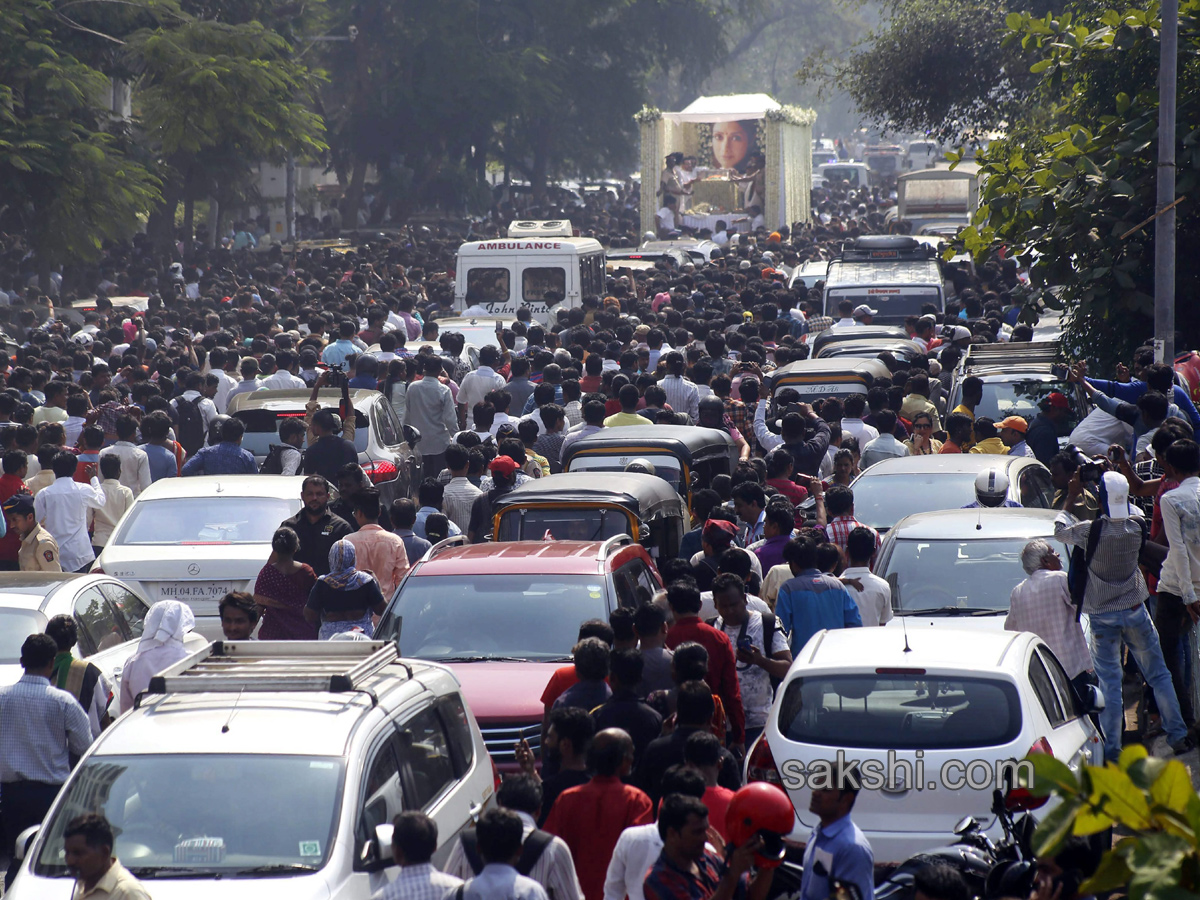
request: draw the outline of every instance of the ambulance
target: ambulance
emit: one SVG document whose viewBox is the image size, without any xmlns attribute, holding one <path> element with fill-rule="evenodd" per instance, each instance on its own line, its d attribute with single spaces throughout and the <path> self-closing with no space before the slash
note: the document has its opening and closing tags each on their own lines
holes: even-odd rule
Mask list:
<svg viewBox="0 0 1200 900">
<path fill-rule="evenodd" d="M 529 306 L 534 320 L 544 323 L 551 322 L 555 309 L 579 307 L 584 296 L 602 296 L 605 288 L 605 250 L 599 242 L 590 238 L 574 237 L 571 222 L 566 220 L 516 221 L 509 226 L 508 237 L 463 243 L 458 252 L 454 302 L 456 311 L 502 316 L 514 316 L 522 306 Z"/>
</svg>

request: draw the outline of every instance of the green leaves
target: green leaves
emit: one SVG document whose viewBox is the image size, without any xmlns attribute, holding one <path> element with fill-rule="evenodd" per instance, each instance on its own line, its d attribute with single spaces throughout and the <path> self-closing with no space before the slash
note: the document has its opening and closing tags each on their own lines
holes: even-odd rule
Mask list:
<svg viewBox="0 0 1200 900">
<path fill-rule="evenodd" d="M 1180 761 L 1150 758 L 1142 745 L 1125 747 L 1118 762 L 1100 767 L 1086 766 L 1077 775 L 1061 762 L 1045 754 L 1031 754 L 1027 759 L 1034 767 L 1033 791 L 1040 794 L 1053 793 L 1059 802 L 1044 815 L 1034 834 L 1034 850 L 1039 856 L 1054 855 L 1068 838 L 1100 833 L 1115 825 L 1131 835 L 1106 852 L 1096 873 L 1080 887 L 1080 895 L 1126 889 L 1131 900 L 1182 900 L 1195 897 L 1200 881 L 1200 799 L 1192 787 L 1189 773 Z"/>
</svg>

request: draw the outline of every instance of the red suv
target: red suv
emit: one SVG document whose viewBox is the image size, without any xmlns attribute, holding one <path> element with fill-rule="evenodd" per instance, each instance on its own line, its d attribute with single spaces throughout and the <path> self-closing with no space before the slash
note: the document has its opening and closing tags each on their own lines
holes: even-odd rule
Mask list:
<svg viewBox="0 0 1200 900">
<path fill-rule="evenodd" d="M 463 686 L 465 697 L 480 726 L 492 757 L 503 770 L 515 768 L 514 745 L 523 735 L 536 753 L 540 745 L 540 727 L 544 709 L 539 699 L 555 668 L 569 662 L 580 623 L 591 618 L 607 619 L 613 608 L 647 602 L 662 584 L 647 551 L 624 535 L 601 542 L 539 541 L 469 544 L 461 537 L 441 542 L 410 570 L 386 610 L 375 633 L 378 639 L 398 639 L 403 656 L 448 664 Z"/>
</svg>

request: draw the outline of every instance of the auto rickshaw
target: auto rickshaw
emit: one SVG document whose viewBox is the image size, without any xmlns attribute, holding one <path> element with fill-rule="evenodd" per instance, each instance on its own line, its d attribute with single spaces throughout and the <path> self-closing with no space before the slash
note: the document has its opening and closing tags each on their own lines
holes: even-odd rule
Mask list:
<svg viewBox="0 0 1200 900">
<path fill-rule="evenodd" d="M 852 394 L 866 394 L 876 378 L 890 377 L 890 371 L 881 360 L 849 357 L 828 358 L 801 360 L 791 363 L 776 370 L 770 377 L 771 413 L 774 417 L 782 412 L 774 409 L 776 397 L 785 389 L 791 389 L 798 393 L 801 402 L 810 402 L 829 397 L 843 398 Z"/>
<path fill-rule="evenodd" d="M 675 557 L 688 524 L 688 514 L 683 498 L 664 480 L 654 475 L 630 472 L 609 473 L 587 472 L 556 474 L 528 481 L 497 500 L 494 505 L 493 533 L 497 541 L 539 540 L 547 537 L 562 540 L 599 541 L 626 533 L 642 544 L 658 559 Z"/>
<path fill-rule="evenodd" d="M 924 355 L 920 345 L 916 342 L 908 339 L 866 338 L 855 341 L 839 341 L 825 344 L 815 353 L 815 358 L 821 359 L 844 358 L 877 358 L 880 353 L 889 352 L 898 360 L 905 363 L 910 363 L 919 356 Z"/>
<path fill-rule="evenodd" d="M 649 425 L 607 428 L 574 442 L 568 448 L 562 460 L 564 472 L 622 472 L 633 459 L 643 458 L 655 467 L 655 476 L 664 480 L 691 504 L 693 489 L 707 486 L 715 475 L 733 473 L 738 461 L 738 448 L 728 433 L 720 430 L 694 426 Z"/>
<path fill-rule="evenodd" d="M 857 342 L 870 339 L 897 340 L 909 339 L 909 335 L 904 328 L 896 326 L 876 325 L 856 325 L 849 326 L 833 326 L 810 338 L 811 358 L 817 358 L 830 345 L 842 342 Z"/>
</svg>

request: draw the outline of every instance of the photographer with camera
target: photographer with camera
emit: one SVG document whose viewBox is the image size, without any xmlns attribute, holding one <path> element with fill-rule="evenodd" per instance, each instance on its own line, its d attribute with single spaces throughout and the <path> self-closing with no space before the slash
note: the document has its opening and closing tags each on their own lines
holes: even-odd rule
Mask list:
<svg viewBox="0 0 1200 900">
<path fill-rule="evenodd" d="M 1090 647 L 1096 672 L 1107 703 L 1099 718 L 1105 734 L 1105 760 L 1116 762 L 1120 754 L 1123 721 L 1121 644 L 1129 646 L 1145 679 L 1154 692 L 1171 750 L 1178 756 L 1194 747 L 1161 649 L 1159 637 L 1145 605 L 1149 592 L 1138 563 L 1145 540 L 1145 527 L 1139 510 L 1129 504 L 1129 483 L 1122 474 L 1106 471 L 1099 481 L 1099 516 L 1094 521 L 1080 522 L 1064 511 L 1055 519 L 1055 538 L 1079 550 L 1072 551 L 1070 584 L 1077 611 L 1090 615 Z M 1082 487 L 1078 471 L 1067 490 L 1067 505 L 1076 500 Z"/>
<path fill-rule="evenodd" d="M 354 409 L 350 401 L 348 384 L 341 366 L 332 366 L 318 376 L 306 407 L 306 424 L 308 445 L 303 457 L 302 470 L 305 475 L 319 474 L 332 484 L 337 484 L 339 470 L 345 465 L 358 462 L 358 453 L 353 442 L 355 431 Z M 339 385 L 341 389 L 340 414 L 320 406 L 319 395 L 322 387 Z"/>
<path fill-rule="evenodd" d="M 1096 463 L 1073 444 L 1068 446 L 1051 458 L 1049 465 L 1052 484 L 1055 490 L 1052 509 L 1064 510 L 1080 521 L 1090 521 L 1098 516 L 1099 502 L 1094 492 L 1088 486 L 1095 487 L 1096 479 L 1092 477 L 1086 485 L 1080 474 L 1081 467 L 1092 467 L 1083 470 L 1089 472 L 1096 470 Z"/>
</svg>

